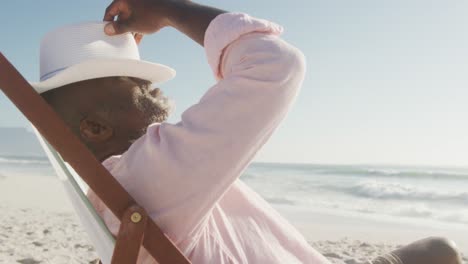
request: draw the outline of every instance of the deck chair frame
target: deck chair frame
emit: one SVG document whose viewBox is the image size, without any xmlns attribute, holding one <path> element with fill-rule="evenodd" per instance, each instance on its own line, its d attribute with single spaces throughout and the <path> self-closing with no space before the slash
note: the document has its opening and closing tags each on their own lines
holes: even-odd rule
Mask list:
<svg viewBox="0 0 468 264">
<path fill-rule="evenodd" d="M 120 229 L 118 233 L 111 263 L 116 264 L 133 264 L 137 262 L 139 250 L 142 244 L 159 264 L 190 264 L 190 262 L 154 222 L 145 211 L 115 179 L 80 141 L 72 132 L 55 112 L 5 57 L 1 52 L 0 54 L 0 88 L 13 103 L 34 126 L 48 143 L 55 148 L 62 158 L 67 161 L 83 180 L 98 196 L 121 222 Z"/>
</svg>

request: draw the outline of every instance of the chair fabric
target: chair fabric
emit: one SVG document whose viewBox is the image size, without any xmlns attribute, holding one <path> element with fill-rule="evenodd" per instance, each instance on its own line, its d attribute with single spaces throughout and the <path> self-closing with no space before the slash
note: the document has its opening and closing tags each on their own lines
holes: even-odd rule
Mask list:
<svg viewBox="0 0 468 264">
<path fill-rule="evenodd" d="M 81 179 L 72 168 L 63 160 L 58 152 L 51 146 L 47 142 L 35 128 L 34 131 L 38 139 L 57 175 L 64 186 L 67 195 L 80 221 L 96 250 L 103 264 L 111 263 L 111 260 L 115 242 L 114 238 L 87 198 L 86 193 L 89 187 Z"/>
</svg>

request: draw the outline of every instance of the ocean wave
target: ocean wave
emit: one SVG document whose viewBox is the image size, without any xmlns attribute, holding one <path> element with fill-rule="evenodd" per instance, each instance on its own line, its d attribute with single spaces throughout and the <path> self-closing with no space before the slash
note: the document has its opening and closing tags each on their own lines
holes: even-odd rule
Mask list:
<svg viewBox="0 0 468 264">
<path fill-rule="evenodd" d="M 287 205 L 296 205 L 296 202 L 290 199 L 275 197 L 266 197 L 265 200 L 269 202 L 274 204 Z"/>
<path fill-rule="evenodd" d="M 425 205 L 406 205 L 395 210 L 391 212 L 391 215 L 395 215 L 400 216 L 418 218 L 430 218 L 441 221 L 468 224 L 468 211 L 458 210 L 447 211 L 431 208 Z"/>
<path fill-rule="evenodd" d="M 396 178 L 417 177 L 435 179 L 441 178 L 444 179 L 468 179 L 468 168 L 458 168 L 428 167 L 387 166 L 367 165 L 330 165 L 308 164 L 295 164 L 255 163 L 250 166 L 249 172 L 253 170 L 261 174 L 269 174 L 281 172 L 286 174 L 327 175 L 349 176 L 366 177 L 383 177 Z"/>
<path fill-rule="evenodd" d="M 242 177 L 246 179 L 250 179 L 248 180 L 258 178 L 264 176 L 261 174 L 248 171 L 247 171 L 243 173 Z"/>
<path fill-rule="evenodd" d="M 363 203 L 358 201 L 347 203 L 336 202 L 321 200 L 307 201 L 295 199 L 291 197 L 267 197 L 265 198 L 270 204 L 283 206 L 284 205 L 302 208 L 308 208 L 332 210 L 336 213 L 342 212 L 343 214 L 352 213 L 359 213 L 367 216 L 372 215 L 376 216 L 378 215 L 383 216 L 411 218 L 418 219 L 430 219 L 447 223 L 458 223 L 466 225 L 468 224 L 468 210 L 464 210 L 462 206 L 451 208 L 440 208 L 431 206 L 431 202 L 427 203 L 413 202 L 405 204 L 405 202 L 392 203 L 392 206 L 383 206 L 380 203 L 376 204 Z"/>
<path fill-rule="evenodd" d="M 440 215 L 442 216 L 436 217 L 439 220 L 451 222 L 456 222 L 461 223 L 468 224 L 468 213 L 456 212 L 450 212 L 452 213 L 447 213 Z"/>
<path fill-rule="evenodd" d="M 431 209 L 426 206 L 420 205 L 408 205 L 397 209 L 392 212 L 392 214 L 399 215 L 399 216 L 416 217 L 425 217 L 423 218 L 430 217 L 434 217 L 434 213 Z"/>
<path fill-rule="evenodd" d="M 443 170 L 419 169 L 421 170 L 413 169 L 380 168 L 360 167 L 345 167 L 347 166 L 340 167 L 338 166 L 333 168 L 317 170 L 313 172 L 320 174 L 332 175 L 355 176 L 363 176 L 386 177 L 419 177 L 442 178 L 468 178 L 468 171 L 462 170 L 458 171 L 452 170 Z"/>
<path fill-rule="evenodd" d="M 0 157 L 0 164 L 15 164 L 30 165 L 28 164 L 35 165 L 46 165 L 50 164 L 48 160 L 46 158 L 38 157 Z"/>
<path fill-rule="evenodd" d="M 336 191 L 344 192 L 351 195 L 356 196 L 375 199 L 411 200 L 434 201 L 447 201 L 464 203 L 468 203 L 468 192 L 447 192 L 430 189 L 397 183 L 390 183 L 374 181 L 364 181 L 348 186 L 324 186 L 325 188 L 332 189 Z"/>
</svg>

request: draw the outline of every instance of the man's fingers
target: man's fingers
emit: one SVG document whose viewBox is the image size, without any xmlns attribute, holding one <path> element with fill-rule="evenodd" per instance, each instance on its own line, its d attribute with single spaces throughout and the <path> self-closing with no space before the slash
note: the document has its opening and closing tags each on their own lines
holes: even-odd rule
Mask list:
<svg viewBox="0 0 468 264">
<path fill-rule="evenodd" d="M 119 21 L 112 21 L 114 22 L 109 22 L 104 28 L 105 33 L 108 35 L 113 35 L 122 34 L 131 31 L 129 27 L 123 22 Z"/>
<path fill-rule="evenodd" d="M 123 21 L 127 19 L 131 16 L 131 11 L 127 3 L 127 2 L 121 0 L 117 0 L 107 7 L 105 13 L 103 21 L 114 21 L 116 16 L 118 19 L 116 20 L 121 20 Z"/>
<path fill-rule="evenodd" d="M 131 31 L 127 24 L 127 20 L 131 17 L 131 12 L 126 2 L 120 0 L 116 0 L 110 4 L 107 8 L 105 12 L 104 21 L 108 21 L 111 22 L 107 24 L 104 29 L 105 33 L 109 35 L 113 35 L 125 33 Z"/>
<path fill-rule="evenodd" d="M 143 37 L 143 34 L 138 33 L 134 33 L 134 38 L 138 46 L 138 43 L 139 45 Z"/>
<path fill-rule="evenodd" d="M 116 0 L 117 1 L 114 1 L 106 8 L 105 13 L 103 20 L 106 21 L 113 21 L 116 16 L 118 16 L 121 10 L 121 6 L 120 1 Z"/>
</svg>

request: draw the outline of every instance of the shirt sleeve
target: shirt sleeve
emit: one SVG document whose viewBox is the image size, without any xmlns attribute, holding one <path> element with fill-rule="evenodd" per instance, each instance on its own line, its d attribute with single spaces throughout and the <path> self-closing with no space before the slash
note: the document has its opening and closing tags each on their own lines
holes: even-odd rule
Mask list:
<svg viewBox="0 0 468 264">
<path fill-rule="evenodd" d="M 279 37 L 282 27 L 267 21 L 253 18 L 245 14 L 229 13 L 220 15 L 212 21 L 205 35 L 205 48 L 209 64 L 219 81 L 207 91 L 200 101 L 184 112 L 180 122 L 176 124 L 163 123 L 151 125 L 144 136 L 136 141 L 113 168 L 111 172 L 135 199 L 141 205 L 145 208 L 156 222 L 176 243 L 195 232 L 216 203 L 241 174 L 287 113 L 296 96 L 304 78 L 305 62 L 302 53 Z"/>
</svg>

